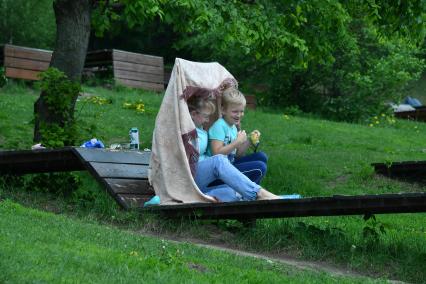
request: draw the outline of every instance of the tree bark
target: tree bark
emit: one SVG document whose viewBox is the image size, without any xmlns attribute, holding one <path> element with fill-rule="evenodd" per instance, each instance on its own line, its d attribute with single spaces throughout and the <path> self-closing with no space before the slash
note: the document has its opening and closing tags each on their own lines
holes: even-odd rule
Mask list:
<svg viewBox="0 0 426 284">
<path fill-rule="evenodd" d="M 64 72 L 70 80 L 80 82 L 81 76 L 84 66 L 87 50 L 91 25 L 91 20 L 92 0 L 55 0 L 53 5 L 56 21 L 56 25 L 57 29 L 55 46 L 50 64 L 50 67 L 54 67 Z M 34 131 L 34 142 L 41 142 L 43 137 L 40 132 L 40 123 L 55 123 L 64 127 L 65 117 L 73 118 L 74 111 L 77 95 L 72 100 L 70 108 L 70 113 L 65 115 L 55 115 L 48 110 L 45 100 L 45 94 L 42 92 L 34 105 L 35 124 Z M 60 96 L 63 94 L 55 94 Z"/>
</svg>

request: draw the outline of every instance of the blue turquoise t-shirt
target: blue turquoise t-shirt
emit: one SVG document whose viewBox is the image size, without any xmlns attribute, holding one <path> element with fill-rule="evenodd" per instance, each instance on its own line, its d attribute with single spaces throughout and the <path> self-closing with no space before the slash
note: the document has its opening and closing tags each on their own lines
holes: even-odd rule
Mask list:
<svg viewBox="0 0 426 284">
<path fill-rule="evenodd" d="M 200 154 L 199 159 L 199 161 L 201 161 L 208 157 L 207 153 L 208 139 L 208 132 L 203 129 L 196 127 L 197 134 L 198 138 L 197 138 L 199 154 Z"/>
<path fill-rule="evenodd" d="M 224 146 L 225 146 L 232 143 L 237 137 L 238 131 L 235 125 L 230 126 L 223 118 L 219 118 L 210 128 L 208 134 L 209 140 L 219 140 L 224 142 Z M 235 157 L 237 149 L 235 149 L 229 154 L 228 155 L 228 159 L 232 162 L 234 162 Z M 209 149 L 210 154 L 211 153 L 211 149 Z"/>
</svg>

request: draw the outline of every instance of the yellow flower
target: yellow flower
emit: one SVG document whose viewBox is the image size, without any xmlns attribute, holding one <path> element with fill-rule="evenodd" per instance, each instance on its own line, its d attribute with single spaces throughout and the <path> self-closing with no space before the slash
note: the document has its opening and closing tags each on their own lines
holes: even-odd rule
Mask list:
<svg viewBox="0 0 426 284">
<path fill-rule="evenodd" d="M 369 124 L 369 127 L 373 127 L 374 125 L 373 124 Z"/>
</svg>

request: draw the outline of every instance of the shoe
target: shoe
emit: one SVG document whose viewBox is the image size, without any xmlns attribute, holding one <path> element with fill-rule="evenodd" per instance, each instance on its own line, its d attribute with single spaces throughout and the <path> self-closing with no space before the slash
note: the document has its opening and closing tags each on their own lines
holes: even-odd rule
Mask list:
<svg viewBox="0 0 426 284">
<path fill-rule="evenodd" d="M 158 197 L 157 195 L 153 197 L 148 201 L 144 203 L 144 207 L 156 205 L 159 205 L 160 204 L 160 200 L 159 195 Z"/>
<path fill-rule="evenodd" d="M 299 199 L 303 197 L 299 194 L 292 194 L 290 195 L 280 195 L 281 199 Z"/>
</svg>

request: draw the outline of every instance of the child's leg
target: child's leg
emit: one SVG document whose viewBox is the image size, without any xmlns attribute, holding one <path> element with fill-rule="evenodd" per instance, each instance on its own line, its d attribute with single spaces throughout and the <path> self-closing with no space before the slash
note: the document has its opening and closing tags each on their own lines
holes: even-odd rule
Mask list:
<svg viewBox="0 0 426 284">
<path fill-rule="evenodd" d="M 257 152 L 240 158 L 237 158 L 234 163 L 234 166 L 255 183 L 260 184 L 261 180 L 265 176 L 267 168 L 267 163 L 266 165 L 268 159 L 265 153 L 261 152 Z"/>
<path fill-rule="evenodd" d="M 221 202 L 230 202 L 241 201 L 241 197 L 236 195 L 238 194 L 231 188 L 227 185 L 223 184 L 218 186 L 213 187 L 209 187 L 207 192 L 204 194 L 214 197 L 220 201 Z"/>
<path fill-rule="evenodd" d="M 232 189 L 237 192 L 246 200 L 255 200 L 260 187 L 259 185 L 253 182 L 230 163 L 227 157 L 223 155 L 216 155 L 198 163 L 195 181 L 202 192 L 205 193 L 210 190 L 209 184 L 213 181 L 217 179 L 221 180 Z"/>
<path fill-rule="evenodd" d="M 237 163 L 247 162 L 256 161 L 260 161 L 266 164 L 267 164 L 268 160 L 268 159 L 267 155 L 263 152 L 259 151 L 261 152 L 258 152 L 243 156 L 244 157 L 237 158 L 235 159 L 234 164 Z"/>
</svg>

